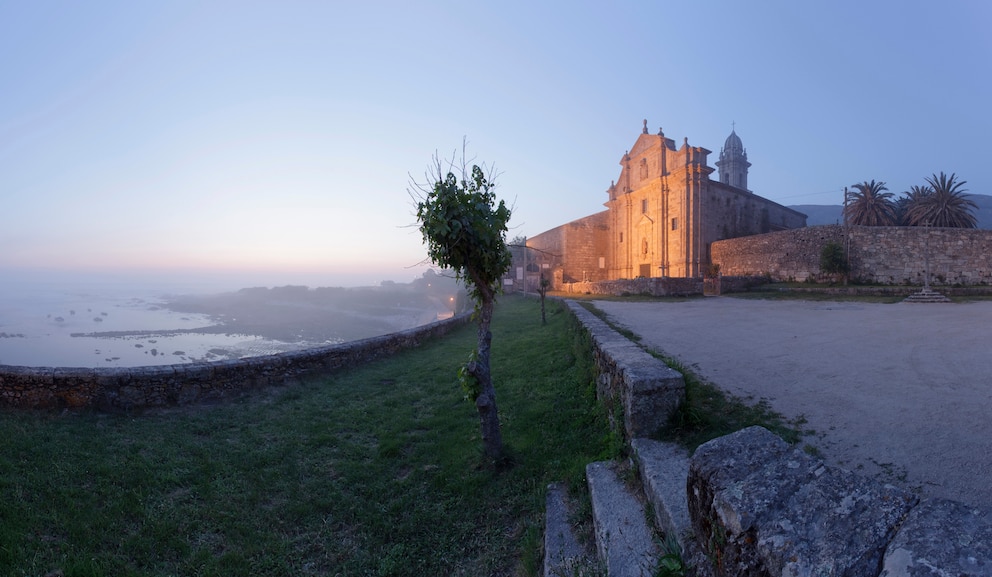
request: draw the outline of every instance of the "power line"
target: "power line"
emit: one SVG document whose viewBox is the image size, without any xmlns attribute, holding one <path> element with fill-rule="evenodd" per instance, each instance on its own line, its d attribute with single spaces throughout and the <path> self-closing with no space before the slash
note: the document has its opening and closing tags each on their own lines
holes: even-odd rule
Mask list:
<svg viewBox="0 0 992 577">
<path fill-rule="evenodd" d="M 802 197 L 818 195 L 829 194 L 843 194 L 843 189 L 836 189 L 834 190 L 826 191 L 810 193 L 806 193 L 784 196 L 778 197 L 776 198 L 782 199 Z"/>
</svg>

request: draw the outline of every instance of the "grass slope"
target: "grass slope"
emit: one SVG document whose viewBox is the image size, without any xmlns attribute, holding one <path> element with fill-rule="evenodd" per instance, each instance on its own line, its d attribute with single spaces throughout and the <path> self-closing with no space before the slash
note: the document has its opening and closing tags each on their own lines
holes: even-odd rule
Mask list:
<svg viewBox="0 0 992 577">
<path fill-rule="evenodd" d="M 364 367 L 219 405 L 126 416 L 91 413 L 0 412 L 0 573 L 7 575 L 121 576 L 154 575 L 533 575 L 539 568 L 545 485 L 550 481 L 565 480 L 577 491 L 584 485 L 584 464 L 614 455 L 617 446 L 596 406 L 588 341 L 571 317 L 552 303 L 547 326 L 541 326 L 538 302 L 506 297 L 498 305 L 493 326 L 493 368 L 504 431 L 514 465 L 498 471 L 483 465 L 477 415 L 459 388 L 456 372 L 475 345 L 475 326 L 467 326 L 443 339 Z"/>
</svg>

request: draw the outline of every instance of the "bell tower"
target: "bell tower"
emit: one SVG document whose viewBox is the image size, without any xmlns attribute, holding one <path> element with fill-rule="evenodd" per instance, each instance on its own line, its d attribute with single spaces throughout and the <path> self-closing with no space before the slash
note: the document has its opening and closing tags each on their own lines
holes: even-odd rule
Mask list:
<svg viewBox="0 0 992 577">
<path fill-rule="evenodd" d="M 748 169 L 751 165 L 747 159 L 747 154 L 740 138 L 733 129 L 731 133 L 727 138 L 723 148 L 720 153 L 719 160 L 715 163 L 719 171 L 719 179 L 721 183 L 747 190 L 747 181 Z"/>
</svg>

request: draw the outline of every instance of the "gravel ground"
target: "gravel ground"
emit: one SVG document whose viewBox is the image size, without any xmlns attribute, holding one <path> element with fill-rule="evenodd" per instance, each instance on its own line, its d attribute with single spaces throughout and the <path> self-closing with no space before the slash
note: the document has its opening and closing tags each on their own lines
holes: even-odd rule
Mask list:
<svg viewBox="0 0 992 577">
<path fill-rule="evenodd" d="M 826 462 L 930 496 L 945 497 L 972 505 L 992 505 L 992 302 L 949 304 L 888 304 L 806 301 L 767 301 L 719 297 L 673 303 L 595 301 L 595 305 L 614 321 L 639 335 L 644 345 L 674 357 L 723 390 L 749 400 L 767 399 L 773 409 L 790 419 L 804 417 L 812 431 L 804 441 L 820 450 Z"/>
</svg>

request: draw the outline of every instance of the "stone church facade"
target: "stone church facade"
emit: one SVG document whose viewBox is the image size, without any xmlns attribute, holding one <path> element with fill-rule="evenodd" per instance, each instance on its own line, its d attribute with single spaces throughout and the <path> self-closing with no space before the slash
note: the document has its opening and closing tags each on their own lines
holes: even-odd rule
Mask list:
<svg viewBox="0 0 992 577">
<path fill-rule="evenodd" d="M 542 270 L 558 288 L 562 283 L 648 277 L 700 277 L 710 262 L 712 243 L 716 241 L 806 226 L 806 215 L 761 197 L 747 189 L 748 159 L 742 141 L 733 130 L 727 139 L 716 163 L 719 179 L 710 179 L 715 169 L 708 165 L 709 149 L 689 145 L 687 137 L 680 148 L 660 130 L 655 134 L 649 134 L 645 120 L 643 130 L 630 150 L 622 156 L 620 174 L 607 190 L 606 210 L 552 229 L 528 239 L 523 263 L 515 262 L 516 280 L 532 284 Z"/>
</svg>

